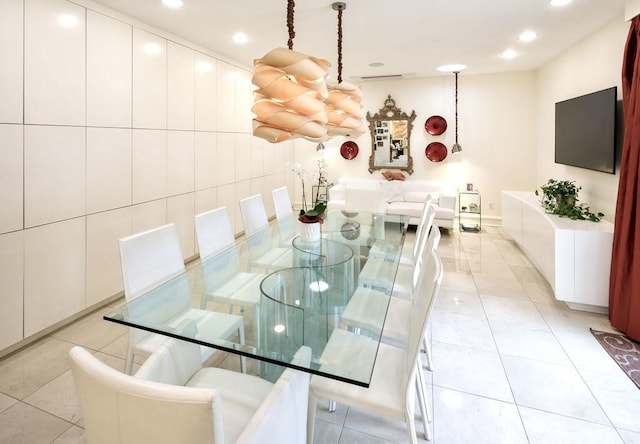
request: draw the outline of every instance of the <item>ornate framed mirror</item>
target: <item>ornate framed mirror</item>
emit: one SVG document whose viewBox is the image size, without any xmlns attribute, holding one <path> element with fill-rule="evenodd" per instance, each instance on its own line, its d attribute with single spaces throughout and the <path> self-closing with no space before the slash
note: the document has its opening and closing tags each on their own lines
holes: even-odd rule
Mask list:
<svg viewBox="0 0 640 444">
<path fill-rule="evenodd" d="M 416 114 L 414 109 L 410 116 L 396 106 L 395 102 L 389 94 L 382 108 L 372 117 L 368 111 L 365 117 L 369 123 L 369 127 L 372 143 L 372 151 L 369 160 L 369 173 L 381 169 L 397 169 L 405 171 L 409 174 L 413 174 L 413 162 L 410 152 L 410 138 Z"/>
</svg>

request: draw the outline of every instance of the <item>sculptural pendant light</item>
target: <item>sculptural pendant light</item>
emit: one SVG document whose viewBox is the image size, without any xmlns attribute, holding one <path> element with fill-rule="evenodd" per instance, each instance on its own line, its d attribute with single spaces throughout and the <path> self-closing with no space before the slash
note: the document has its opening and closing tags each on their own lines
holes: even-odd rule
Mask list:
<svg viewBox="0 0 640 444">
<path fill-rule="evenodd" d="M 454 71 L 455 77 L 455 142 L 451 150 L 452 154 L 460 153 L 462 150 L 462 146 L 458 142 L 458 79 L 459 71 Z"/>
<path fill-rule="evenodd" d="M 252 111 L 255 115 L 253 122 L 253 135 L 274 143 L 300 137 L 316 142 L 320 142 L 327 139 L 325 100 L 329 95 L 326 84 L 327 70 L 331 65 L 328 61 L 293 51 L 293 40 L 295 33 L 293 28 L 294 0 L 288 0 L 287 7 L 288 48 L 275 48 L 260 59 L 255 60 L 251 82 L 259 88 L 255 93 Z"/>
<path fill-rule="evenodd" d="M 365 126 L 363 122 L 364 115 L 362 109 L 362 94 L 360 88 L 356 84 L 342 80 L 342 15 L 347 6 L 344 2 L 333 2 L 332 9 L 338 12 L 338 83 L 333 85 L 329 85 L 328 89 L 329 95 L 325 102 L 328 121 L 326 125 L 328 136 L 331 137 L 341 135 L 345 136 L 358 137 L 365 133 Z"/>
</svg>

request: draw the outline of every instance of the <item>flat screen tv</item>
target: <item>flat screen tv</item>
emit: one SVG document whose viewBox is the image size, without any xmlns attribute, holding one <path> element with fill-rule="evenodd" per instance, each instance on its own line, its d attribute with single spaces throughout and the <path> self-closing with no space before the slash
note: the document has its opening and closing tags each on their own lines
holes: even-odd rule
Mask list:
<svg viewBox="0 0 640 444">
<path fill-rule="evenodd" d="M 561 164 L 614 174 L 615 173 L 616 113 L 617 87 L 613 87 L 603 90 L 555 103 L 555 162 Z"/>
</svg>

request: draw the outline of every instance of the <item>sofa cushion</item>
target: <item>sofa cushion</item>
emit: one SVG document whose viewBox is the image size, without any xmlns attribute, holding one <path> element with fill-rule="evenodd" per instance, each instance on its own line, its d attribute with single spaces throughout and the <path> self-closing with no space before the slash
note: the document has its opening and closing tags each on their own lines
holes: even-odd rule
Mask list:
<svg viewBox="0 0 640 444">
<path fill-rule="evenodd" d="M 383 182 L 382 185 L 385 192 L 385 198 L 387 202 L 400 202 L 405 200 L 403 197 L 403 190 L 402 183 L 397 181 L 392 181 L 388 182 Z"/>
</svg>

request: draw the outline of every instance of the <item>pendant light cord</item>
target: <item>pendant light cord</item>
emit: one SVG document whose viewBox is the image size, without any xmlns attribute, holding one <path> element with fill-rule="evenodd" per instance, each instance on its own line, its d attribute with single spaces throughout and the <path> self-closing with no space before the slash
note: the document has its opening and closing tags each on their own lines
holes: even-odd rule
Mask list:
<svg viewBox="0 0 640 444">
<path fill-rule="evenodd" d="M 458 145 L 458 76 L 459 72 L 455 71 L 457 72 L 454 72 L 455 76 L 455 144 Z"/>
<path fill-rule="evenodd" d="M 338 78 L 338 83 L 342 83 L 342 66 L 343 68 L 342 59 L 342 39 L 343 35 L 342 30 L 342 20 L 343 8 L 339 8 L 338 11 L 338 75 L 337 80 Z"/>
<path fill-rule="evenodd" d="M 288 41 L 288 49 L 293 51 L 293 41 L 295 37 L 294 24 L 294 14 L 295 0 L 288 0 L 287 11 L 287 15 Z"/>
</svg>

